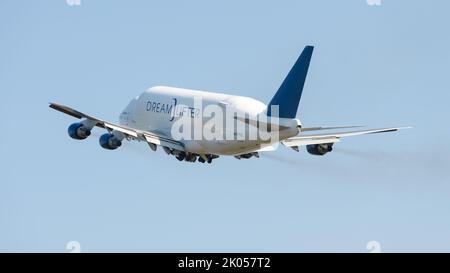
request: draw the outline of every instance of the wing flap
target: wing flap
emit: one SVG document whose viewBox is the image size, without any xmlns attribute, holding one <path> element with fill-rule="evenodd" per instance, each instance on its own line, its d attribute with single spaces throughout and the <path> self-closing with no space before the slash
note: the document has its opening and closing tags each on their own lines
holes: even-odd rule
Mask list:
<svg viewBox="0 0 450 273">
<path fill-rule="evenodd" d="M 139 135 L 138 131 L 134 129 L 125 127 L 126 126 L 121 126 L 114 124 L 106 122 L 104 122 L 104 126 L 109 129 L 119 131 L 129 136 L 131 136 L 135 138 L 140 138 Z"/>
<path fill-rule="evenodd" d="M 163 137 L 146 132 L 144 132 L 143 135 L 145 139 L 147 142 L 162 146 L 168 147 L 174 149 L 182 151 L 186 151 L 184 145 L 180 142 L 169 138 Z"/>
</svg>

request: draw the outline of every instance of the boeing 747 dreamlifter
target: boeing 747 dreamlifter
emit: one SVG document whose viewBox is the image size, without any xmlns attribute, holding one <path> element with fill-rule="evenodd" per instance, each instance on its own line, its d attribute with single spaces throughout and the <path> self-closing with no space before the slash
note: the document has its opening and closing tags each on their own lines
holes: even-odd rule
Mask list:
<svg viewBox="0 0 450 273">
<path fill-rule="evenodd" d="M 331 151 L 334 144 L 344 137 L 396 131 L 405 127 L 397 127 L 322 134 L 302 134 L 306 132 L 343 128 L 351 128 L 357 126 L 325 127 L 302 127 L 300 120 L 296 118 L 298 107 L 313 51 L 313 46 L 307 45 L 268 105 L 248 97 L 161 86 L 150 88 L 132 100 L 120 115 L 118 124 L 102 120 L 56 103 L 51 103 L 49 107 L 82 120 L 69 126 L 68 131 L 69 136 L 78 140 L 86 139 L 95 125 L 108 131 L 99 138 L 100 146 L 109 150 L 113 150 L 121 146 L 123 139 L 146 141 L 153 151 L 160 145 L 166 153 L 174 156 L 181 161 L 211 163 L 213 159 L 223 155 L 230 155 L 239 159 L 244 158 L 259 157 L 259 152 L 269 150 L 279 143 L 298 151 L 299 146 L 306 146 L 306 150 L 312 155 L 323 155 Z M 228 114 L 233 112 L 231 120 L 223 121 Z M 180 133 L 183 128 L 186 134 Z M 219 113 L 222 109 L 226 114 Z M 251 134 L 252 129 L 255 133 Z"/>
</svg>

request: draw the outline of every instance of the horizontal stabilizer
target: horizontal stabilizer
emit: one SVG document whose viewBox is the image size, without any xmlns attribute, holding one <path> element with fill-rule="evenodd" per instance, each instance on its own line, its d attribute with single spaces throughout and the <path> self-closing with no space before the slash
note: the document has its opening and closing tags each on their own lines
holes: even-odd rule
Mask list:
<svg viewBox="0 0 450 273">
<path fill-rule="evenodd" d="M 333 127 L 301 127 L 299 128 L 301 132 L 313 131 L 324 130 L 344 129 L 356 128 L 360 128 L 364 126 L 335 126 Z"/>
</svg>

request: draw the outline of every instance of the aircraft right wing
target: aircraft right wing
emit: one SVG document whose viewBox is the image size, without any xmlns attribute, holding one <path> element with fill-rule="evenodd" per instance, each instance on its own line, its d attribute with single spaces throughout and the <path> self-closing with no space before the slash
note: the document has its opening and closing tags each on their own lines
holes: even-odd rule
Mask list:
<svg viewBox="0 0 450 273">
<path fill-rule="evenodd" d="M 380 133 L 391 132 L 403 129 L 412 128 L 410 127 L 392 127 L 390 128 L 372 129 L 366 130 L 354 131 L 325 134 L 309 135 L 297 136 L 286 139 L 280 142 L 285 146 L 292 147 L 306 145 L 317 144 L 332 143 L 339 142 L 342 137 L 356 136 L 360 135 Z"/>
</svg>

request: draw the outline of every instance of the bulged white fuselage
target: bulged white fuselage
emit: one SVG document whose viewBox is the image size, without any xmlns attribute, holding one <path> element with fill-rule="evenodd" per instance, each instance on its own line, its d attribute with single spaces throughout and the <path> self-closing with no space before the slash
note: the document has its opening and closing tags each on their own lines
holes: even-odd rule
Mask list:
<svg viewBox="0 0 450 273">
<path fill-rule="evenodd" d="M 248 125 L 249 121 L 265 115 L 267 107 L 264 103 L 252 98 L 225 94 L 170 87 L 162 86 L 156 86 L 148 89 L 132 100 L 120 115 L 120 124 L 131 128 L 158 133 L 176 139 L 173 133 L 181 119 L 190 121 L 192 125 L 190 134 L 191 138 L 179 139 L 185 146 L 187 152 L 199 154 L 236 155 L 256 151 L 272 143 L 266 139 L 252 138 L 247 131 L 238 130 L 246 124 L 250 127 L 257 124 Z M 282 140 L 297 135 L 299 122 L 297 119 L 278 119 L 280 129 L 272 132 L 278 140 Z M 206 114 L 211 109 L 224 109 L 223 122 L 216 122 L 213 130 L 216 134 L 222 134 L 223 138 L 208 139 L 203 132 L 197 132 L 204 130 L 212 130 L 208 127 L 215 116 Z M 244 118 L 234 119 L 236 123 L 232 124 L 226 121 L 225 115 L 231 112 Z M 234 136 L 231 140 L 226 134 Z M 194 124 L 201 124 L 200 128 Z"/>
</svg>

